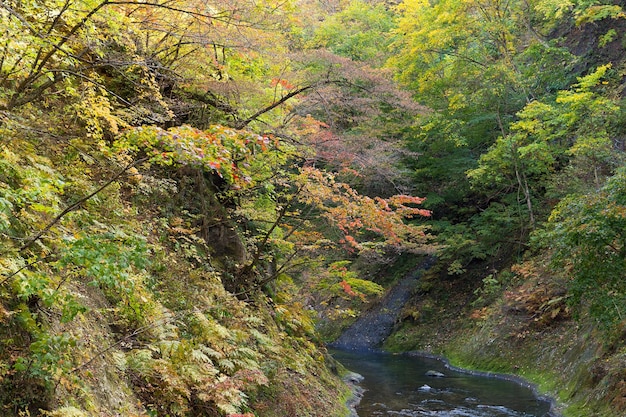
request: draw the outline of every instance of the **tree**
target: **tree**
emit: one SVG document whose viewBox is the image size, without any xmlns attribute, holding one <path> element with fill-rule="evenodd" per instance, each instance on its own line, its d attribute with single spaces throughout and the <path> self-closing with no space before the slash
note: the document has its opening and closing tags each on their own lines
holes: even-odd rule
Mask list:
<svg viewBox="0 0 626 417">
<path fill-rule="evenodd" d="M 293 104 L 288 123 L 277 132 L 283 132 L 288 137 L 294 137 L 310 150 L 304 152 L 310 164 L 338 173 L 343 173 L 342 180 L 349 183 L 365 195 L 389 197 L 394 194 L 412 192 L 408 177 L 401 163 L 405 150 L 402 141 L 402 131 L 414 116 L 425 109 L 416 103 L 390 79 L 390 74 L 383 70 L 323 51 L 311 51 L 304 62 L 317 73 L 326 73 L 334 81 L 309 91 Z"/>
<path fill-rule="evenodd" d="M 343 236 L 340 242 L 355 250 L 362 250 L 368 246 L 385 245 L 396 246 L 402 251 L 429 252 L 425 244 L 428 240 L 425 228 L 405 223 L 404 219 L 420 216 L 427 217 L 431 215 L 430 211 L 418 207 L 425 199 L 406 195 L 396 195 L 386 199 L 361 196 L 347 184 L 335 181 L 333 174 L 327 174 L 312 168 L 304 168 L 297 180 L 303 187 L 303 192 L 301 198 L 306 204 L 312 205 L 322 212 L 322 216 L 333 225 L 339 229 Z"/>
<path fill-rule="evenodd" d="M 580 77 L 577 83 L 569 90 L 559 91 L 553 103 L 536 101 L 530 103 L 518 114 L 519 120 L 511 125 L 512 133 L 498 139 L 488 152 L 482 155 L 479 161 L 479 167 L 467 173 L 476 186 L 498 189 L 505 193 L 514 188 L 522 196 L 521 200 L 526 204 L 530 228 L 534 228 L 533 198 L 543 197 L 541 189 L 559 177 L 559 186 L 563 187 L 561 172 L 568 176 L 576 172 L 575 178 L 581 179 L 590 186 L 597 188 L 603 182 L 601 177 L 611 171 L 615 155 L 611 141 L 618 123 L 620 110 L 614 101 L 598 91 L 611 66 L 606 64 L 585 77 Z M 553 190 L 561 194 L 576 191 L 571 184 L 567 189 Z"/>
<path fill-rule="evenodd" d="M 248 237 L 246 241 L 249 257 L 241 257 L 235 285 L 231 288 L 236 292 L 256 289 L 259 283 L 267 283 L 289 268 L 293 260 L 297 260 L 314 246 L 321 248 L 319 241 L 324 240 L 326 248 L 342 248 L 349 251 L 381 250 L 429 252 L 429 239 L 423 226 L 406 224 L 405 219 L 430 216 L 430 212 L 419 207 L 423 199 L 406 195 L 397 195 L 386 199 L 361 196 L 347 184 L 336 181 L 332 175 L 311 167 L 298 168 L 291 165 L 284 152 L 290 149 L 267 137 L 217 126 L 204 131 L 186 126 L 166 130 L 152 127 L 140 127 L 129 131 L 116 142 L 114 148 L 122 159 L 144 156 L 148 164 L 176 169 L 189 168 L 200 170 L 202 179 L 206 174 L 215 176 L 212 193 L 228 207 L 235 201 L 235 209 L 227 217 L 236 216 L 242 234 Z M 320 214 L 331 228 L 325 227 L 306 212 Z M 266 276 L 253 277 L 253 271 L 260 267 L 266 269 Z M 200 217 L 212 214 L 199 212 Z"/>
<path fill-rule="evenodd" d="M 256 81 L 268 71 L 271 61 L 265 54 L 271 44 L 274 56 L 280 48 L 278 33 L 282 31 L 288 4 L 243 5 L 238 2 L 225 2 L 208 9 L 204 3 L 175 1 L 157 2 L 68 0 L 57 5 L 32 2 L 0 2 L 4 41 L 0 50 L 0 109 L 11 110 L 36 101 L 54 100 L 60 96 L 80 96 L 86 85 L 95 90 L 101 107 L 110 108 L 118 119 L 118 124 L 159 123 L 170 122 L 180 124 L 196 114 L 197 106 L 209 106 L 224 117 L 238 119 L 246 116 L 243 110 L 249 102 L 253 107 L 258 104 L 247 95 L 235 101 L 233 79 L 241 76 Z M 199 101 L 195 108 L 181 102 L 181 96 L 196 97 Z M 248 91 L 261 97 L 260 90 L 248 87 Z"/>
<path fill-rule="evenodd" d="M 378 66 L 382 65 L 387 58 L 389 53 L 388 47 L 392 40 L 391 31 L 394 27 L 393 16 L 390 9 L 386 8 L 382 3 L 376 4 L 370 4 L 361 0 L 354 0 L 348 4 L 346 8 L 337 13 L 333 14 L 323 21 L 316 30 L 310 42 L 312 48 L 328 48 L 335 54 L 357 61 L 367 62 L 369 65 Z"/>
<path fill-rule="evenodd" d="M 538 231 L 535 235 L 535 243 L 540 247 L 549 249 L 552 254 L 552 263 L 554 267 L 571 275 L 573 279 L 569 285 L 572 296 L 571 303 L 578 307 L 579 312 L 589 309 L 591 315 L 606 325 L 611 325 L 626 318 L 626 313 L 623 308 L 626 303 L 626 236 L 626 170 L 620 168 L 599 190 L 583 195 L 573 194 L 565 198 L 555 207 L 544 230 Z"/>
<path fill-rule="evenodd" d="M 387 63 L 393 68 L 400 83 L 411 91 L 415 99 L 432 109 L 418 118 L 412 129 L 405 132 L 406 147 L 419 156 L 406 158 L 406 163 L 413 172 L 414 181 L 425 186 L 423 193 L 429 197 L 428 204 L 441 219 L 460 221 L 477 213 L 467 206 L 484 204 L 483 198 L 472 191 L 465 172 L 475 167 L 479 156 L 494 143 L 498 136 L 506 135 L 516 112 L 534 96 L 535 88 L 542 88 L 535 81 L 535 74 L 524 73 L 526 59 L 521 56 L 524 41 L 538 46 L 547 57 L 541 37 L 534 33 L 530 24 L 533 12 L 523 2 L 485 1 L 434 1 L 409 0 L 398 5 L 399 16 L 392 46 L 394 53 Z"/>
<path fill-rule="evenodd" d="M 419 0 L 409 0 L 397 6 L 401 14 L 396 31 L 397 39 L 393 45 L 396 52 L 390 62 L 397 70 L 399 79 L 412 89 L 423 103 L 438 110 L 462 114 L 466 111 L 474 111 L 480 103 L 483 110 L 488 106 L 488 111 L 501 119 L 530 94 L 520 76 L 515 63 L 516 48 L 528 17 L 524 14 L 527 10 L 516 2 L 505 2 L 500 0 L 459 2 L 453 1 L 430 2 Z"/>
<path fill-rule="evenodd" d="M 437 201 L 436 212 L 446 216 L 465 216 L 463 207 L 469 198 L 475 200 L 465 176 L 465 171 L 475 168 L 479 156 L 491 146 L 499 136 L 506 136 L 517 114 L 528 102 L 541 95 L 552 94 L 559 88 L 566 88 L 571 77 L 568 72 L 575 58 L 556 42 L 546 40 L 535 28 L 543 24 L 529 3 L 494 0 L 461 2 L 455 1 L 407 1 L 398 6 L 400 15 L 393 45 L 395 53 L 388 63 L 395 71 L 399 80 L 413 92 L 416 99 L 434 110 L 418 120 L 415 127 L 406 135 L 407 147 L 422 156 L 408 163 L 414 169 L 415 180 L 429 185 L 428 195 L 437 194 L 439 198 L 430 198 L 431 205 Z"/>
</svg>

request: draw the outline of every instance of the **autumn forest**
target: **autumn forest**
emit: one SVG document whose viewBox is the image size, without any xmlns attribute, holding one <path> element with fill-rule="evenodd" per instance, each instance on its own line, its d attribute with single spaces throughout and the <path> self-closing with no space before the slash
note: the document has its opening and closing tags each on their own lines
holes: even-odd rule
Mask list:
<svg viewBox="0 0 626 417">
<path fill-rule="evenodd" d="M 626 3 L 618 0 L 214 0 L 0 0 L 0 415 L 64 417 L 106 416 L 317 417 L 346 416 L 350 389 L 341 381 L 342 368 L 328 353 L 325 345 L 427 258 L 435 263 L 415 286 L 383 348 L 392 352 L 426 351 L 447 356 L 458 366 L 520 375 L 554 398 L 564 416 L 624 416 L 626 401 Z"/>
</svg>

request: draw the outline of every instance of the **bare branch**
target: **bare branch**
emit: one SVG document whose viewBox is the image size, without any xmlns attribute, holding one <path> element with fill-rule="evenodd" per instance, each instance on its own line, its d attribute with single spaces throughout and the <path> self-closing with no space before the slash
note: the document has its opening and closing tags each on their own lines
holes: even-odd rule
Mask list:
<svg viewBox="0 0 626 417">
<path fill-rule="evenodd" d="M 38 240 L 67 214 L 77 209 L 86 201 L 98 194 L 124 174 L 129 169 L 147 160 L 149 158 L 143 158 L 130 163 L 100 187 L 88 195 L 81 198 L 66 208 L 59 214 L 40 231 L 26 240 L 26 241 L 19 250 L 20 252 L 31 246 L 34 242 Z"/>
<path fill-rule="evenodd" d="M 69 373 L 75 373 L 84 368 L 88 366 L 107 352 L 138 335 L 155 327 L 158 325 L 165 323 L 174 319 L 176 317 L 166 317 L 160 320 L 157 320 L 135 330 L 131 333 L 121 338 L 115 342 L 107 346 L 95 354 L 88 360 L 72 369 Z"/>
<path fill-rule="evenodd" d="M 39 258 L 38 258 L 26 264 L 8 275 L 4 276 L 4 278 L 0 283 L 0 287 L 2 286 L 12 278 L 24 270 L 27 269 L 36 264 L 47 259 L 51 258 L 55 254 L 49 254 L 43 257 Z"/>
<path fill-rule="evenodd" d="M 283 96 L 278 100 L 263 108 L 244 120 L 240 121 L 235 124 L 235 129 L 241 129 L 245 127 L 250 123 L 255 120 L 260 116 L 268 112 L 281 105 L 290 99 L 304 92 L 319 86 L 336 83 L 340 82 L 333 80 L 324 80 L 319 82 L 302 87 L 296 89 Z"/>
</svg>

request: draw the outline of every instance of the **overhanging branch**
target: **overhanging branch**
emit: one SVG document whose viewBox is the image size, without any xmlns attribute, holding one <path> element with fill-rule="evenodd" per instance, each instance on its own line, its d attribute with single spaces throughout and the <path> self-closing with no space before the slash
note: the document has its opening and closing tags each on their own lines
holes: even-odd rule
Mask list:
<svg viewBox="0 0 626 417">
<path fill-rule="evenodd" d="M 236 123 L 234 127 L 237 129 L 242 129 L 250 123 L 255 120 L 260 116 L 266 113 L 283 104 L 290 99 L 309 90 L 313 89 L 320 86 L 331 84 L 338 84 L 341 82 L 337 80 L 323 80 L 318 82 L 301 87 L 291 91 L 277 100 L 247 118 Z"/>
</svg>

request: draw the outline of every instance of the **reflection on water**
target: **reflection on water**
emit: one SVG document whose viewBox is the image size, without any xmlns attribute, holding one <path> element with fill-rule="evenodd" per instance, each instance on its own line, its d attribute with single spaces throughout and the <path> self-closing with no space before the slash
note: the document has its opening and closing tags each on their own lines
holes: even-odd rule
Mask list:
<svg viewBox="0 0 626 417">
<path fill-rule="evenodd" d="M 359 417 L 384 416 L 405 416 L 409 417 L 426 416 L 500 417 L 541 417 L 550 416 L 550 404 L 546 401 L 537 399 L 531 390 L 512 382 L 499 379 L 475 376 L 446 369 L 443 363 L 433 359 L 367 352 L 332 351 L 333 356 L 347 368 L 362 375 L 364 379 L 360 384 L 366 391 L 357 410 Z M 441 372 L 445 377 L 430 377 L 425 374 L 430 370 Z"/>
</svg>

